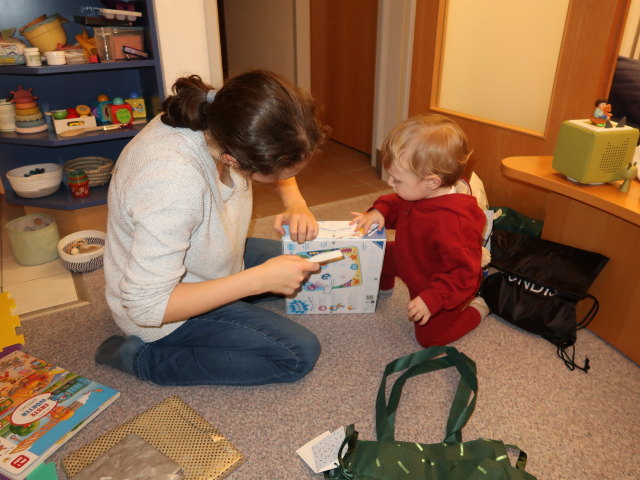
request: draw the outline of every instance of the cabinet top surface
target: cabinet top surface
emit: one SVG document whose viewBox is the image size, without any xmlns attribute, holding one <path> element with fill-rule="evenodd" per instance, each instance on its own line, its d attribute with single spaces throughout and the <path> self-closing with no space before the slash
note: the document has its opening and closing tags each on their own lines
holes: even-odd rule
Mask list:
<svg viewBox="0 0 640 480">
<path fill-rule="evenodd" d="M 620 192 L 618 188 L 621 182 L 610 182 L 598 185 L 585 185 L 568 180 L 565 175 L 552 168 L 552 156 L 519 156 L 502 159 L 502 172 L 508 178 L 521 181 L 526 183 L 582 202 L 640 226 L 640 181 L 633 179 L 628 193 Z"/>
</svg>

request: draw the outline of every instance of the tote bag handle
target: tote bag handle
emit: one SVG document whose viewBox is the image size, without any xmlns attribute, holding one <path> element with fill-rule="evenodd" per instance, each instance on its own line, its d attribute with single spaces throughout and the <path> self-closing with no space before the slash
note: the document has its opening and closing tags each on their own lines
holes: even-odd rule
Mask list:
<svg viewBox="0 0 640 480">
<path fill-rule="evenodd" d="M 471 416 L 475 407 L 477 388 L 476 365 L 470 358 L 453 347 L 447 346 L 435 346 L 399 358 L 389 363 L 385 369 L 376 400 L 376 432 L 378 441 L 394 441 L 395 417 L 403 386 L 409 378 L 426 373 L 454 366 L 460 374 L 460 379 L 447 421 L 445 443 L 458 443 L 462 441 L 461 431 Z M 386 385 L 387 377 L 392 374 L 404 371 L 395 381 L 387 403 L 386 394 Z"/>
</svg>

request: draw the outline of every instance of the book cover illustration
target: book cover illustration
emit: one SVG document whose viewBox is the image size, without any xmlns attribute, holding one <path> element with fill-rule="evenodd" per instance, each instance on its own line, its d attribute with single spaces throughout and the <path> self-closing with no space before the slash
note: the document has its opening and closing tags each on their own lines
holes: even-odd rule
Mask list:
<svg viewBox="0 0 640 480">
<path fill-rule="evenodd" d="M 361 265 L 357 247 L 344 247 L 339 249 L 344 254 L 344 259 L 339 261 L 324 264 L 319 272 L 313 273 L 303 285 L 303 289 L 307 291 L 323 290 L 326 293 L 330 293 L 332 289 L 340 288 L 344 288 L 361 285 L 362 281 Z M 311 258 L 317 254 L 333 250 L 335 249 L 326 249 L 324 250 L 318 250 L 301 253 L 299 255 L 305 258 Z"/>
<path fill-rule="evenodd" d="M 0 473 L 11 478 L 22 479 L 89 421 L 120 396 L 118 391 L 78 375 L 21 351 L 14 351 L 0 359 Z"/>
<path fill-rule="evenodd" d="M 319 221 L 319 232 L 316 239 L 299 244 L 292 240 L 285 224 L 285 234 L 282 238 L 283 253 L 296 255 L 312 260 L 315 255 L 340 250 L 343 257 L 327 263 L 322 263 L 320 271 L 312 273 L 307 280 L 295 294 L 286 298 L 286 309 L 288 314 L 325 314 L 348 313 L 370 313 L 375 311 L 380 277 L 386 243 L 386 231 L 374 228 L 365 233 L 362 229 L 356 231 L 349 221 Z"/>
</svg>

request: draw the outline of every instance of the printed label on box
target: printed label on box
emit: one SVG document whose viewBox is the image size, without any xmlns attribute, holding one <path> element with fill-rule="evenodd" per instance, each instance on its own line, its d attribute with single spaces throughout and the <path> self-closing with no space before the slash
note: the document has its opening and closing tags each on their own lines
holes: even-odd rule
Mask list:
<svg viewBox="0 0 640 480">
<path fill-rule="evenodd" d="M 282 237 L 284 254 L 295 254 L 311 260 L 314 255 L 339 249 L 345 258 L 323 264 L 319 272 L 312 274 L 294 297 L 286 299 L 287 312 L 291 314 L 369 313 L 374 313 L 376 308 L 380 276 L 386 243 L 386 232 L 377 230 L 365 235 L 361 232 L 354 232 L 348 221 L 337 221 L 321 222 L 319 235 L 316 240 L 299 244 L 292 241 L 285 226 L 286 234 Z"/>
</svg>

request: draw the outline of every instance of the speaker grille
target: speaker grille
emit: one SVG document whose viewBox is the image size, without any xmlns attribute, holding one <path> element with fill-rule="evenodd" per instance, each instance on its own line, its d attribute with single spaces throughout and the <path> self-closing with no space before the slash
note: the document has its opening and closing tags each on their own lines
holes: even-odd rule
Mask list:
<svg viewBox="0 0 640 480">
<path fill-rule="evenodd" d="M 600 161 L 600 170 L 604 173 L 615 173 L 622 167 L 625 159 L 629 144 L 629 140 L 628 137 L 625 141 L 617 145 L 613 145 L 609 142 L 608 142 Z"/>
</svg>

